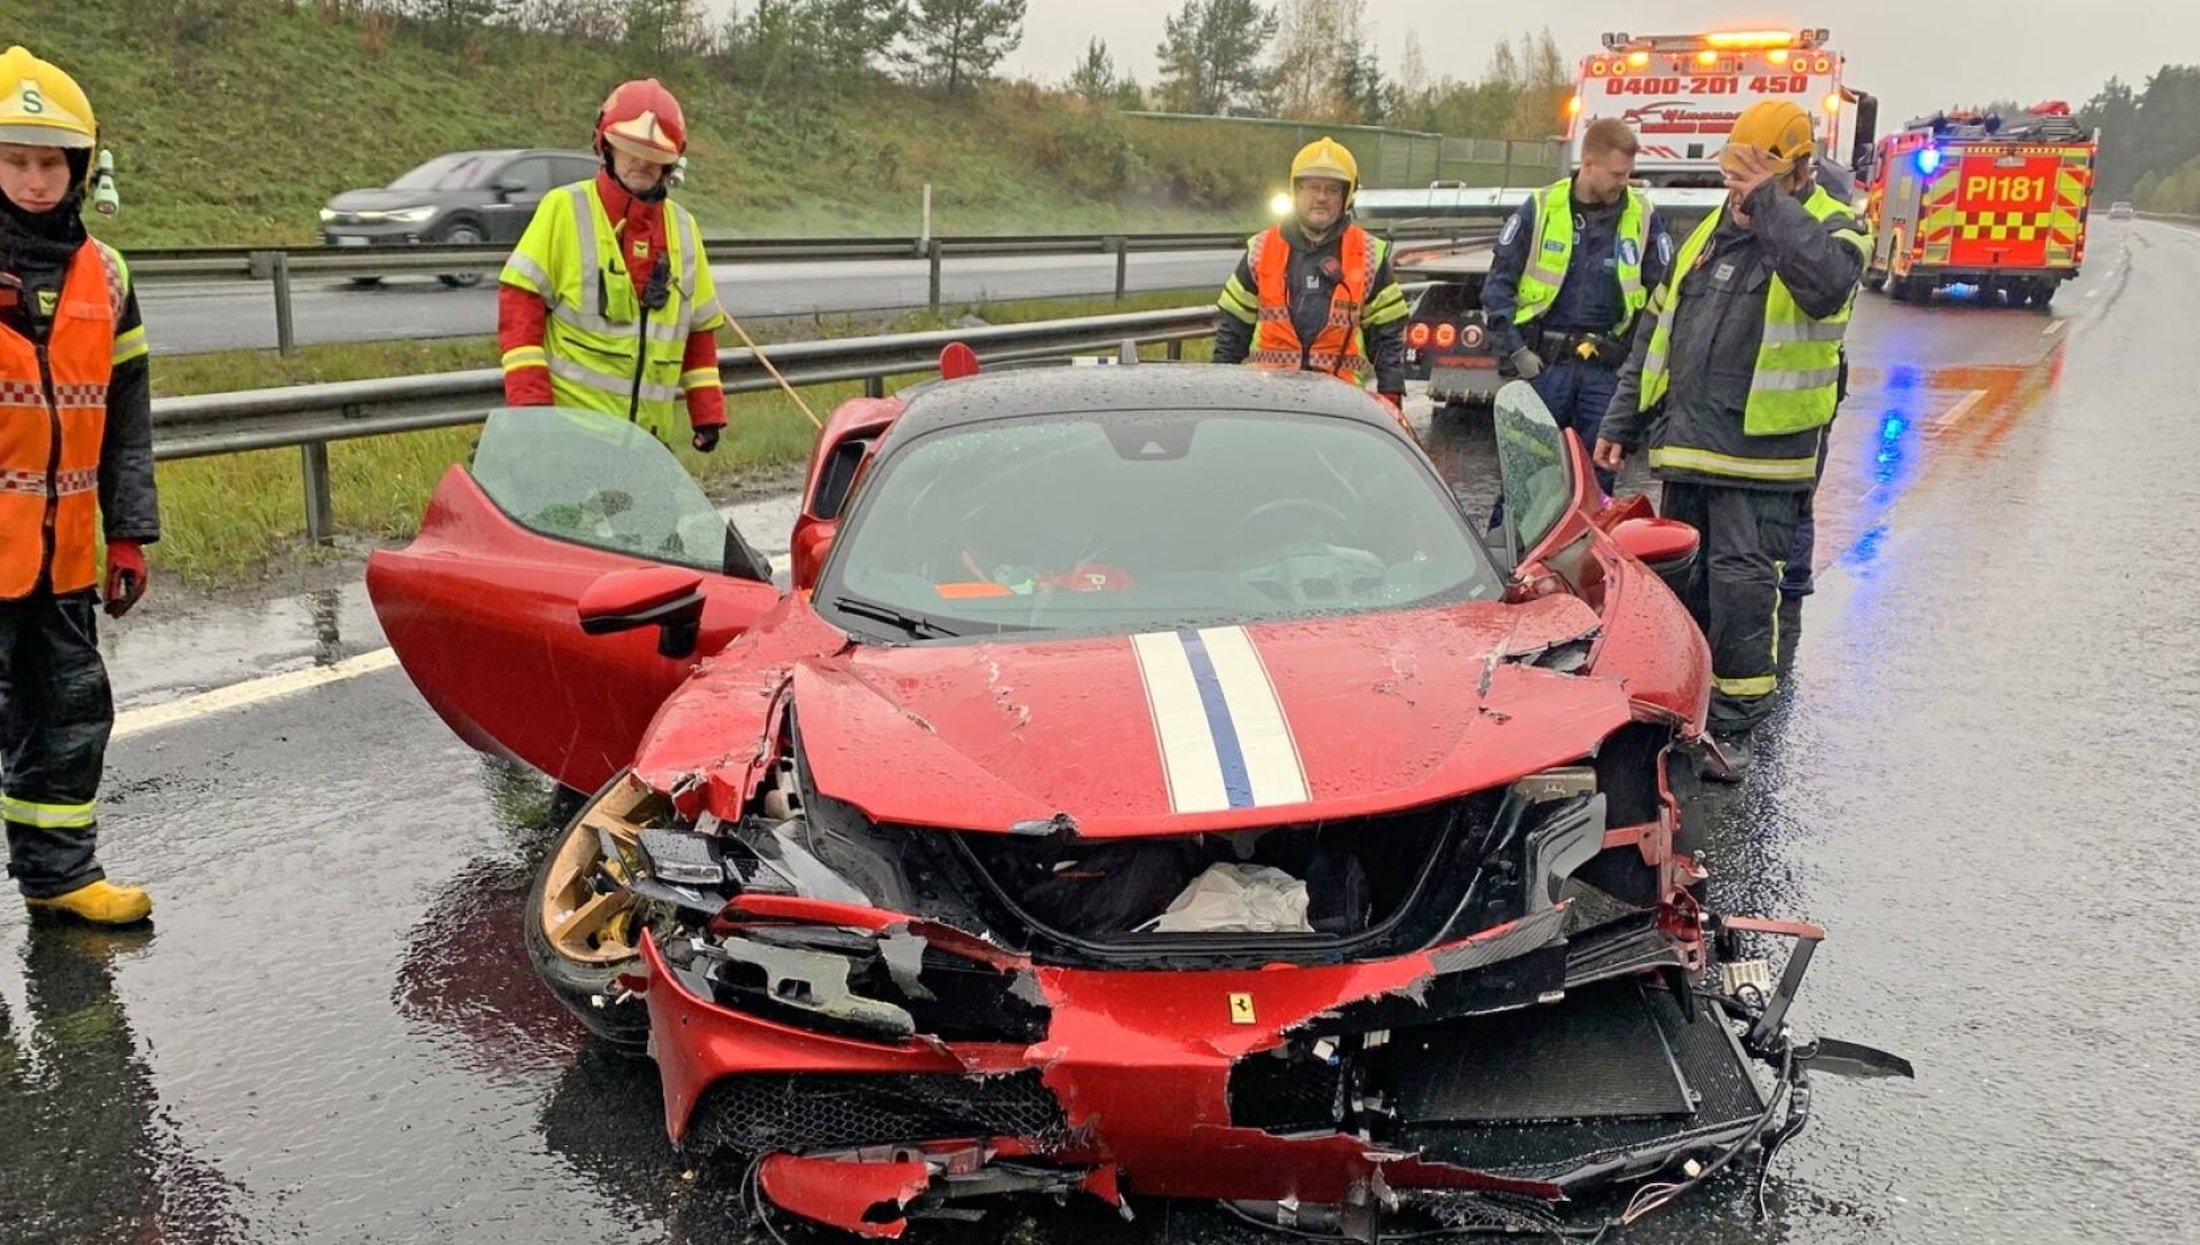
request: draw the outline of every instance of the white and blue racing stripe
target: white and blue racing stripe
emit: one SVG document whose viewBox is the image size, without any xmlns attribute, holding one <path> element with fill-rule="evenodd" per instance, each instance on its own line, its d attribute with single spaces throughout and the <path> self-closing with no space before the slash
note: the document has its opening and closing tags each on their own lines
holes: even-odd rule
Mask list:
<svg viewBox="0 0 2200 1245">
<path fill-rule="evenodd" d="M 1142 634 L 1132 638 L 1174 810 L 1186 813 L 1301 803 L 1310 798 L 1303 766 L 1283 708 L 1258 652 L 1241 626 Z"/>
</svg>

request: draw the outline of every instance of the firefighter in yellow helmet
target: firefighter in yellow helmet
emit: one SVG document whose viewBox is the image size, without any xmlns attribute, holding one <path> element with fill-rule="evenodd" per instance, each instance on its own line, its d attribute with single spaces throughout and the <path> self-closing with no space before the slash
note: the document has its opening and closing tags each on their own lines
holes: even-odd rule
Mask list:
<svg viewBox="0 0 2200 1245">
<path fill-rule="evenodd" d="M 1405 364 L 1404 328 L 1410 309 L 1391 269 L 1389 244 L 1353 223 L 1351 208 L 1360 178 L 1353 154 L 1330 137 L 1306 145 L 1292 162 L 1292 217 L 1252 237 L 1219 299 L 1214 361 L 1273 369 L 1327 372 L 1358 386 L 1372 378 L 1377 393 L 1397 411 L 1402 405 Z"/>
<path fill-rule="evenodd" d="M 122 255 L 87 235 L 80 210 L 96 174 L 97 126 L 90 101 L 69 75 L 18 46 L 0 54 L 0 814 L 4 814 L 10 871 L 34 912 L 62 913 L 101 924 L 126 924 L 145 919 L 152 905 L 144 890 L 109 883 L 95 858 L 97 796 L 113 714 L 109 685 L 96 642 L 101 537 L 106 545 L 105 610 L 111 617 L 124 613 L 144 592 L 148 573 L 141 547 L 160 536 L 151 447 L 147 345 L 137 302 Z"/>
<path fill-rule="evenodd" d="M 1628 454 L 1646 446 L 1651 467 L 1663 482 L 1662 512 L 1696 527 L 1703 545 L 1684 599 L 1711 643 L 1714 683 L 1708 723 L 1719 749 L 1705 769 L 1711 778 L 1737 779 L 1750 763 L 1750 732 L 1771 712 L 1781 642 L 1776 615 L 1783 572 L 1803 503 L 1814 486 L 1826 429 L 1839 402 L 1845 333 L 1855 292 L 1871 247 L 1865 225 L 1815 181 L 1816 145 L 1810 115 L 1791 101 L 1773 100 L 1755 104 L 1740 115 L 1720 156 L 1728 197 L 1680 246 L 1671 273 L 1650 298 L 1594 449 L 1598 466 L 1617 472 Z"/>
</svg>

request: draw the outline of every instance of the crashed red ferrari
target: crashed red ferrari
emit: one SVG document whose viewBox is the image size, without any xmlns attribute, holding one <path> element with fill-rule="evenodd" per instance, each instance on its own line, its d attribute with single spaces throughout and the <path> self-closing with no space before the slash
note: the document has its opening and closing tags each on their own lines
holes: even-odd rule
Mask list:
<svg viewBox="0 0 2200 1245">
<path fill-rule="evenodd" d="M 1388 408 L 1328 378 L 1152 364 L 999 370 L 844 404 L 819 436 L 792 538 L 790 592 L 646 433 L 583 412 L 492 412 L 471 465 L 446 476 L 411 547 L 374 555 L 368 584 L 390 641 L 428 702 L 471 745 L 526 762 L 589 796 L 538 874 L 523 934 L 541 977 L 602 1039 L 648 1049 L 660 1068 L 668 1132 L 690 1151 L 743 1155 L 758 1193 L 787 1212 L 872 1237 L 1014 1193 L 1211 1198 L 1264 1225 L 1373 1241 L 1396 1229 L 1549 1230 L 1587 1202 L 1600 1220 L 1637 1218 L 1745 1155 L 1762 1164 L 1804 1122 L 1810 1069 L 1907 1072 L 1866 1047 L 1791 1039 L 1785 1016 L 1820 931 L 1805 924 L 1709 913 L 1674 788 L 1699 760 L 1709 677 L 1706 645 L 1663 579 L 1695 555 L 1692 532 L 1598 497 L 1584 452 L 1518 384 L 1495 411 L 1505 525 L 1485 539 Z M 1745 956 L 1786 943 L 1784 966 Z"/>
</svg>

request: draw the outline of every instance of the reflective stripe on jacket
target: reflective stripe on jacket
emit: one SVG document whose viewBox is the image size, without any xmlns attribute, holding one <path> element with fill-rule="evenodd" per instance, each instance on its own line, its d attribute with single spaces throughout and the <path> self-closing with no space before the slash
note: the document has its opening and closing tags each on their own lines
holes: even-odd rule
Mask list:
<svg viewBox="0 0 2200 1245">
<path fill-rule="evenodd" d="M 1854 302 L 1845 302 L 1830 316 L 1814 319 L 1798 305 L 1785 283 L 1774 272 L 1767 288 L 1761 338 L 1743 416 L 1743 431 L 1750 436 L 1778 436 L 1819 428 L 1832 420 L 1836 406 L 1841 347 Z M 1670 278 L 1652 303 L 1655 325 L 1643 365 L 1638 409 L 1648 411 L 1664 398 L 1670 383 L 1669 352 L 1673 325 L 1681 302 L 1681 276 L 1693 270 L 1717 230 L 1722 213 L 1715 212 L 1707 216 L 1682 246 Z M 1820 187 L 1801 203 L 1805 211 L 1819 223 L 1847 214 L 1848 210 Z M 1761 463 L 1746 470 L 1722 470 L 1700 462 L 1661 464 L 1657 455 L 1681 450 L 1653 451 L 1652 466 L 1673 465 L 1703 472 L 1768 479 Z M 1780 460 L 1780 471 L 1808 479 L 1815 471 L 1815 455 Z M 1861 234 L 1846 232 L 1836 235 L 1868 256 L 1869 243 Z"/>
<path fill-rule="evenodd" d="M 1383 244 L 1356 224 L 1346 226 L 1338 245 L 1342 274 L 1333 291 L 1327 319 L 1312 342 L 1302 342 L 1292 318 L 1289 283 L 1291 248 L 1278 225 L 1252 239 L 1250 255 L 1258 302 L 1257 322 L 1249 363 L 1267 369 L 1325 371 L 1357 385 L 1370 373 L 1362 330 L 1362 314 L 1373 275 L 1381 266 Z"/>
<path fill-rule="evenodd" d="M 0 601 L 29 597 L 50 574 L 50 591 L 61 594 L 89 589 L 96 583 L 99 542 L 99 473 L 106 426 L 109 383 L 118 357 L 142 354 L 142 335 L 118 343 L 116 329 L 127 301 L 127 273 L 120 256 L 94 240 L 79 246 L 63 282 L 43 349 L 13 329 L 0 325 Z"/>
<path fill-rule="evenodd" d="M 563 187 L 545 198 L 501 274 L 500 281 L 540 295 L 548 309 L 542 357 L 505 358 L 505 367 L 547 365 L 556 404 L 634 420 L 671 445 L 683 396 L 683 355 L 691 331 L 719 328 L 725 321 L 695 221 L 684 209 L 667 201 L 665 261 L 671 274 L 666 305 L 645 315 L 622 249 L 594 180 Z"/>
<path fill-rule="evenodd" d="M 1569 270 L 1575 239 L 1571 177 L 1555 183 L 1541 191 L 1537 208 L 1538 236 L 1519 280 L 1514 323 L 1525 324 L 1544 315 L 1557 300 Z M 1608 331 L 1623 335 L 1649 299 L 1643 281 L 1643 259 L 1648 250 L 1652 212 L 1645 196 L 1630 186 L 1616 226 L 1617 238 L 1634 244 L 1615 247 L 1614 273 L 1619 283 L 1624 317 Z"/>
</svg>

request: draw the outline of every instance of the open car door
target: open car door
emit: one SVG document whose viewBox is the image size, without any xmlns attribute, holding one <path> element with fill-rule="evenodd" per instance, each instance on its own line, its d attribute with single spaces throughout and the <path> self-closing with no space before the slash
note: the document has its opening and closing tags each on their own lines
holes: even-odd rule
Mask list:
<svg viewBox="0 0 2200 1245">
<path fill-rule="evenodd" d="M 511 408 L 490 412 L 470 466 L 453 466 L 441 481 L 415 540 L 406 549 L 373 553 L 367 571 L 369 594 L 392 647 L 422 695 L 461 739 L 484 751 L 517 759 L 576 789 L 592 791 L 631 760 L 641 735 L 663 701 L 703 658 L 745 631 L 780 601 L 768 564 L 739 537 L 671 453 L 640 427 L 595 413 L 548 408 Z M 580 625 L 579 604 L 590 586 L 609 573 L 669 565 L 698 576 L 704 606 L 691 655 L 663 657 L 654 628 L 588 636 Z"/>
<path fill-rule="evenodd" d="M 1516 580 L 1527 580 L 1538 570 L 1554 570 L 1579 589 L 1589 544 L 1588 536 L 1602 503 L 1587 450 L 1569 430 L 1561 429 L 1531 385 L 1516 380 L 1501 387 L 1493 403 L 1493 422 L 1502 489 L 1506 544 Z"/>
</svg>

